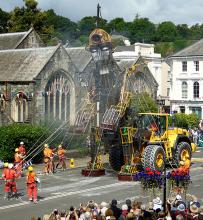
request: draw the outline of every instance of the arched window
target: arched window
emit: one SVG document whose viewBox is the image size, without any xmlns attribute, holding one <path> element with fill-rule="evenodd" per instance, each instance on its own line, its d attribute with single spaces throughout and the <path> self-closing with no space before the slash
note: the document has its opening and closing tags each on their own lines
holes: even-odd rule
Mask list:
<svg viewBox="0 0 203 220">
<path fill-rule="evenodd" d="M 199 98 L 199 83 L 198 82 L 194 82 L 193 87 L 193 94 L 194 98 Z"/>
<path fill-rule="evenodd" d="M 47 116 L 52 119 L 54 118 L 62 120 L 68 120 L 70 115 L 70 111 L 69 88 L 69 83 L 70 83 L 67 77 L 63 74 L 58 73 L 55 75 L 49 80 L 45 89 L 45 94 L 47 94 L 45 97 L 45 110 L 46 116 Z"/>
<path fill-rule="evenodd" d="M 26 121 L 28 118 L 28 99 L 26 95 L 22 92 L 19 92 L 16 96 L 14 100 L 13 101 L 14 105 L 13 103 L 13 119 L 17 122 L 26 122 Z"/>
<path fill-rule="evenodd" d="M 187 98 L 188 94 L 187 96 L 188 91 L 188 87 L 187 82 L 183 81 L 185 82 L 182 82 L 182 98 Z"/>
<path fill-rule="evenodd" d="M 0 108 L 1 112 L 4 112 L 6 107 L 6 103 L 5 96 L 2 94 L 0 94 Z"/>
</svg>

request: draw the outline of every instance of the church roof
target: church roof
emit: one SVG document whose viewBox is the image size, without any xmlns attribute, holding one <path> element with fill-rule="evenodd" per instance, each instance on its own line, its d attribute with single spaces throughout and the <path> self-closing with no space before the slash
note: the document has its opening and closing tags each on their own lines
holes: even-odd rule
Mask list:
<svg viewBox="0 0 203 220">
<path fill-rule="evenodd" d="M 18 32 L 14 33 L 10 33 L 0 34 L 0 50 L 15 49 L 21 41 L 27 34 L 29 32 Z"/>
<path fill-rule="evenodd" d="M 193 56 L 203 56 L 203 39 L 200 40 L 193 44 L 174 54 L 169 57 L 178 57 Z"/>
<path fill-rule="evenodd" d="M 92 57 L 91 53 L 87 50 L 86 51 L 85 47 L 73 47 L 71 48 L 66 48 L 67 53 L 69 54 L 70 58 L 80 73 L 81 72 L 82 72 L 88 64 L 91 61 Z"/>
<path fill-rule="evenodd" d="M 117 62 L 118 65 L 122 71 L 123 71 L 129 68 L 138 61 L 137 60 L 137 59 L 133 60 L 121 60 Z"/>
<path fill-rule="evenodd" d="M 58 48 L 60 46 L 53 46 L 55 47 L 34 48 L 20 49 L 4 50 L 0 51 L 0 81 L 33 81 L 33 80 L 41 71 L 47 63 Z"/>
</svg>

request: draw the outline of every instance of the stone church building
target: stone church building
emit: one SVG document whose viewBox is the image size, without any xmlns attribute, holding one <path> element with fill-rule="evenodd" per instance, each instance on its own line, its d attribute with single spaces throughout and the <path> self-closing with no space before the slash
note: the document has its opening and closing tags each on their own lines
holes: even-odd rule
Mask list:
<svg viewBox="0 0 203 220">
<path fill-rule="evenodd" d="M 19 123 L 42 123 L 46 120 L 57 120 L 74 125 L 78 113 L 84 101 L 88 96 L 90 92 L 94 91 L 95 85 L 98 81 L 95 75 L 96 68 L 94 60 L 91 53 L 83 47 L 67 48 L 60 44 L 46 48 L 38 35 L 32 27 L 28 32 L 12 33 L 0 34 L 0 125 L 3 125 L 16 122 Z M 119 91 L 113 89 L 116 83 L 119 89 L 122 85 L 122 81 L 125 73 L 125 68 L 129 68 L 131 64 L 118 64 L 112 57 L 109 62 L 104 64 L 108 70 L 108 74 L 102 74 L 100 79 L 101 95 L 108 98 L 108 102 L 106 102 L 106 107 L 111 104 L 119 100 L 114 98 L 119 96 Z M 154 98 L 156 97 L 157 85 L 156 81 L 151 80 L 153 77 L 148 69 L 143 68 L 144 75 L 148 80 L 144 80 L 140 83 L 139 92 L 147 90 Z M 134 84 L 136 86 L 136 78 Z M 135 63 L 140 61 L 136 60 Z"/>
</svg>

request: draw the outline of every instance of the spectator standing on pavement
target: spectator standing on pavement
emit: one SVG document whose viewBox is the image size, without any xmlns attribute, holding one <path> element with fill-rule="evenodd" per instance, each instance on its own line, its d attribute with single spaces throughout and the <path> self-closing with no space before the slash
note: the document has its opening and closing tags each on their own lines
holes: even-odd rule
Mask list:
<svg viewBox="0 0 203 220">
<path fill-rule="evenodd" d="M 114 217 L 115 215 L 116 220 L 119 218 L 122 213 L 122 210 L 121 209 L 117 207 L 117 201 L 118 200 L 114 199 L 111 201 L 111 205 L 110 208 L 113 212 Z"/>
<path fill-rule="evenodd" d="M 128 211 L 129 213 L 132 208 L 131 203 L 132 203 L 130 199 L 128 199 L 126 200 L 126 204 L 128 207 Z"/>
<path fill-rule="evenodd" d="M 196 145 L 198 141 L 198 130 L 199 129 L 195 128 L 192 130 L 193 140 Z"/>
</svg>

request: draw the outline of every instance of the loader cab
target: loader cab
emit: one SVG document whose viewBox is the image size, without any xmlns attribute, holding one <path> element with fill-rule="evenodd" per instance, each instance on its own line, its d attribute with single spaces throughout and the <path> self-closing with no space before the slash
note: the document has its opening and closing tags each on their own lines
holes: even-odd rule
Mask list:
<svg viewBox="0 0 203 220">
<path fill-rule="evenodd" d="M 139 116 L 140 127 L 141 129 L 149 132 L 155 136 L 160 137 L 164 135 L 164 134 L 168 129 L 168 114 L 152 113 L 140 113 Z"/>
</svg>

